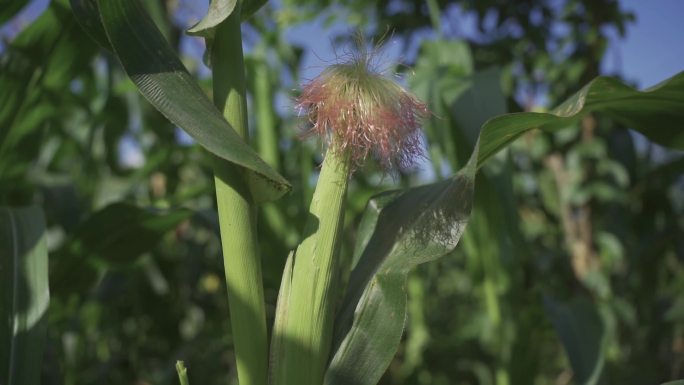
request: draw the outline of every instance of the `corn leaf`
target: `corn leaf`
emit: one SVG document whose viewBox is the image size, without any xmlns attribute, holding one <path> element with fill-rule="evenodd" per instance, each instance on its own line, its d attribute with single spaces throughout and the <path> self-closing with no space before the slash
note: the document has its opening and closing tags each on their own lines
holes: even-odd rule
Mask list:
<svg viewBox="0 0 684 385">
<path fill-rule="evenodd" d="M 148 101 L 173 123 L 182 128 L 201 145 L 213 154 L 248 170 L 251 192 L 257 202 L 275 199 L 290 190 L 290 184 L 262 160 L 236 132 L 215 107 L 183 65 L 177 55 L 150 18 L 139 1 L 115 0 L 100 1 L 95 5 L 92 0 L 74 0 L 72 7 L 81 25 L 90 31 L 91 36 L 101 37 L 100 22 L 112 48 L 128 75 Z"/>
<path fill-rule="evenodd" d="M 470 217 L 475 171 L 490 158 L 528 130 L 536 128 L 551 130 L 564 127 L 591 112 L 605 113 L 662 145 L 684 150 L 684 72 L 644 91 L 637 91 L 611 78 L 599 77 L 549 113 L 521 113 L 500 115 L 485 122 L 481 127 L 478 142 L 468 164 L 459 174 L 446 181 L 409 190 L 380 194 L 371 200 L 361 223 L 353 260 L 355 264 L 341 311 L 336 319 L 335 348 L 325 379 L 325 384 L 375 385 L 389 364 L 399 344 L 406 316 L 406 273 L 416 265 L 442 256 L 454 249 Z M 547 309 L 558 330 L 574 371 L 578 373 L 583 384 L 591 384 L 598 380 L 604 360 L 602 342 L 604 335 L 600 318 L 589 309 L 576 319 L 559 323 L 557 314 L 569 312 L 567 308 L 547 301 Z M 591 324 L 591 344 L 578 347 L 579 339 L 572 337 L 572 331 Z"/>
<path fill-rule="evenodd" d="M 409 271 L 417 265 L 444 256 L 455 248 L 464 230 L 471 213 L 477 150 L 477 145 L 468 165 L 454 176 L 442 182 L 401 191 L 388 192 L 375 196 L 369 203 L 360 226 L 361 231 L 355 254 L 359 256 L 351 275 L 346 296 L 336 322 L 334 354 L 325 376 L 325 385 L 348 384 L 359 385 L 363 384 L 372 385 L 377 383 L 391 361 L 398 347 L 403 330 L 406 316 L 406 282 Z"/>
<path fill-rule="evenodd" d="M 638 91 L 613 78 L 607 77 L 597 77 L 566 101 L 548 113 L 538 113 L 532 112 L 505 114 L 491 119 L 482 126 L 480 137 L 481 146 L 477 165 L 481 165 L 488 159 L 524 133 L 534 128 L 551 129 L 566 127 L 588 113 L 595 112 L 604 113 L 628 127 L 638 131 L 658 144 L 675 149 L 684 150 L 684 71 L 654 86 L 643 91 Z"/>
</svg>

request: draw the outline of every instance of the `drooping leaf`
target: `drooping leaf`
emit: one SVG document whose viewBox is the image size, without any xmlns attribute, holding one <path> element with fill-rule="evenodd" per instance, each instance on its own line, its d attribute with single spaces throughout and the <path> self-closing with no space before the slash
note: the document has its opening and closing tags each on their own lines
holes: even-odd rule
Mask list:
<svg viewBox="0 0 684 385">
<path fill-rule="evenodd" d="M 211 0 L 207 13 L 197 24 L 187 30 L 189 35 L 200 36 L 207 38 L 213 38 L 215 33 L 215 28 L 232 14 L 239 0 Z"/>
<path fill-rule="evenodd" d="M 47 319 L 46 315 L 49 303 L 47 247 L 45 222 L 41 210 L 35 206 L 27 208 L 0 208 L 0 383 L 7 384 L 38 385 L 40 381 L 40 370 L 46 335 Z"/>
<path fill-rule="evenodd" d="M 129 265 L 137 260 L 140 255 L 153 249 L 165 234 L 175 228 L 193 213 L 187 210 L 161 211 L 141 208 L 125 203 L 114 203 L 94 213 L 77 227 L 63 246 L 54 253 L 54 269 L 51 273 L 55 292 L 71 292 L 75 290 L 89 288 L 99 277 L 98 266 L 121 267 Z"/>
<path fill-rule="evenodd" d="M 603 77 L 596 78 L 559 106 L 548 113 L 525 112 L 502 115 L 489 120 L 482 127 L 480 137 L 480 152 L 478 164 L 482 164 L 488 159 L 524 133 L 533 128 L 543 128 L 550 129 L 567 126 L 590 112 L 599 112 L 607 114 L 617 121 L 640 132 L 653 141 L 667 147 L 684 150 L 684 71 L 654 86 L 643 91 L 638 91 L 613 78 Z"/>
<path fill-rule="evenodd" d="M 418 264 L 436 259 L 452 251 L 456 246 L 464 230 L 471 212 L 477 149 L 477 145 L 470 161 L 459 173 L 445 181 L 401 191 L 383 193 L 372 198 L 362 220 L 357 248 L 358 261 L 352 271 L 346 295 L 336 321 L 334 354 L 325 376 L 325 384 L 375 385 L 391 361 L 398 347 L 403 330 L 406 316 L 406 281 L 408 272 Z"/>
<path fill-rule="evenodd" d="M 203 37 L 205 40 L 205 52 L 203 56 L 203 61 L 208 67 L 212 67 L 210 51 L 215 37 L 217 26 L 234 13 L 239 0 L 211 0 L 207 13 L 199 22 L 187 30 L 187 35 Z M 242 0 L 239 9 L 241 22 L 248 18 L 266 3 L 266 0 Z"/>
<path fill-rule="evenodd" d="M 149 102 L 172 122 L 182 128 L 201 145 L 216 156 L 249 170 L 249 179 L 251 191 L 256 201 L 272 200 L 289 191 L 290 185 L 286 180 L 264 162 L 240 137 L 207 97 L 194 79 L 183 65 L 177 55 L 154 24 L 139 1 L 109 0 L 97 2 L 101 22 L 112 48 L 129 76 Z M 80 23 L 86 27 L 91 26 L 91 33 L 97 35 L 97 13 L 90 11 L 79 14 L 79 18 L 90 18 Z M 92 0 L 89 5 L 74 9 L 92 9 Z"/>
<path fill-rule="evenodd" d="M 195 36 L 201 36 L 205 38 L 213 38 L 215 34 L 215 28 L 222 22 L 228 18 L 235 10 L 238 0 L 211 0 L 207 13 L 199 22 L 187 30 L 187 34 Z M 241 0 L 240 17 L 243 21 L 250 17 L 265 4 L 268 0 Z"/>
<path fill-rule="evenodd" d="M 544 297 L 544 304 L 545 309 L 558 334 L 565 349 L 573 371 L 574 382 L 579 385 L 591 385 L 598 384 L 605 361 L 604 354 L 606 336 L 604 323 L 598 310 L 595 305 L 584 299 L 575 299 L 566 303 L 560 302 L 549 297 Z"/>
</svg>

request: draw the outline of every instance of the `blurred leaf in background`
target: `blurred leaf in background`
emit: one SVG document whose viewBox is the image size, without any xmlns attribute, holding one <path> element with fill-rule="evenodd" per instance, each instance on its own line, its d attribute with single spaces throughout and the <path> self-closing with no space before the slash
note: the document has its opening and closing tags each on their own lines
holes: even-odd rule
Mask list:
<svg viewBox="0 0 684 385">
<path fill-rule="evenodd" d="M 48 322 L 47 313 L 50 300 L 48 281 L 47 249 L 44 218 L 39 208 L 34 206 L 25 208 L 0 208 L 0 278 L 2 282 L 2 294 L 0 298 L 0 317 L 3 321 L 0 325 L 0 381 L 7 384 L 40 384 L 40 371 L 35 370 L 34 363 L 42 360 L 43 356 Z"/>
</svg>

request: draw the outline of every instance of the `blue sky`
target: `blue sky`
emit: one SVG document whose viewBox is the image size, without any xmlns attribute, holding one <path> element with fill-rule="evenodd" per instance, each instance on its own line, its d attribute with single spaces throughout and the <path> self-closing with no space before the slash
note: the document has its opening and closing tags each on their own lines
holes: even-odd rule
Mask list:
<svg viewBox="0 0 684 385">
<path fill-rule="evenodd" d="M 609 72 L 616 72 L 622 74 L 626 79 L 634 81 L 642 88 L 651 86 L 684 70 L 684 0 L 620 0 L 623 7 L 634 12 L 638 20 L 627 29 L 627 36 L 622 40 L 614 40 L 604 60 L 603 68 Z"/>
</svg>

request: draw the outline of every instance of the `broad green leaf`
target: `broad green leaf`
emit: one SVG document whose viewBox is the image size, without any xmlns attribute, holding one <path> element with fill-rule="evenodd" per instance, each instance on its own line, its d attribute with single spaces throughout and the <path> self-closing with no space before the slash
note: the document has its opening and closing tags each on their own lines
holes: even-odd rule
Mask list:
<svg viewBox="0 0 684 385">
<path fill-rule="evenodd" d="M 573 370 L 574 382 L 579 385 L 591 385 L 598 384 L 605 361 L 604 353 L 606 338 L 604 321 L 595 305 L 584 299 L 575 299 L 566 303 L 559 302 L 549 297 L 544 297 L 544 304 L 545 309 L 558 334 L 565 349 Z"/>
<path fill-rule="evenodd" d="M 684 379 L 680 380 L 678 380 L 665 383 L 661 384 L 662 385 L 684 385 Z"/>
<path fill-rule="evenodd" d="M 101 20 L 98 6 L 96 0 L 69 0 L 73 12 L 76 17 L 76 19 L 81 26 L 90 37 L 103 47 L 111 51 L 113 51 Z"/>
<path fill-rule="evenodd" d="M 527 131 L 534 128 L 552 129 L 566 126 L 590 112 L 599 112 L 607 114 L 617 121 L 640 132 L 653 141 L 667 147 L 684 150 L 684 71 L 654 86 L 643 91 L 638 91 L 613 78 L 605 77 L 597 77 L 578 92 L 556 108 L 547 113 L 526 112 L 502 115 L 489 120 L 482 127 L 480 137 L 480 153 L 477 165 L 482 165 L 485 161 Z"/>
<path fill-rule="evenodd" d="M 115 203 L 95 212 L 75 229 L 63 247 L 55 252 L 52 279 L 56 292 L 69 292 L 90 287 L 99 277 L 98 266 L 123 267 L 135 262 L 140 255 L 153 249 L 165 234 L 175 228 L 192 214 L 189 210 L 160 211 L 145 209 L 124 203 Z"/>
<path fill-rule="evenodd" d="M 465 228 L 471 212 L 477 151 L 477 145 L 469 163 L 457 174 L 445 181 L 401 191 L 387 192 L 372 198 L 362 220 L 360 237 L 355 254 L 359 256 L 350 278 L 347 293 L 336 321 L 334 354 L 325 376 L 325 384 L 373 385 L 377 383 L 391 361 L 399 345 L 406 316 L 406 286 L 407 274 L 416 265 L 436 259 L 452 251 L 456 246 Z"/>
<path fill-rule="evenodd" d="M 183 65 L 174 51 L 154 24 L 139 1 L 109 0 L 98 2 L 100 18 L 110 44 L 125 70 L 147 100 L 173 123 L 182 128 L 201 145 L 214 155 L 250 170 L 249 177 L 251 191 L 256 201 L 272 200 L 289 191 L 290 185 L 286 180 L 264 162 L 239 136 L 207 97 L 194 79 Z M 97 25 L 96 14 L 90 12 L 79 14 L 79 18 L 91 18 L 86 22 L 80 22 L 84 26 Z"/>
<path fill-rule="evenodd" d="M 35 206 L 27 208 L 0 208 L 0 367 L 0 383 L 7 384 L 38 385 L 40 381 L 40 370 L 46 336 L 47 312 L 49 301 L 47 247 L 45 222 L 41 210 Z"/>
<path fill-rule="evenodd" d="M 335 354 L 326 373 L 324 385 L 340 384 L 358 385 L 363 384 L 374 385 L 378 382 L 394 356 L 399 345 L 406 318 L 406 275 L 401 273 L 379 274 L 372 279 L 359 302 L 353 325 Z"/>
</svg>

